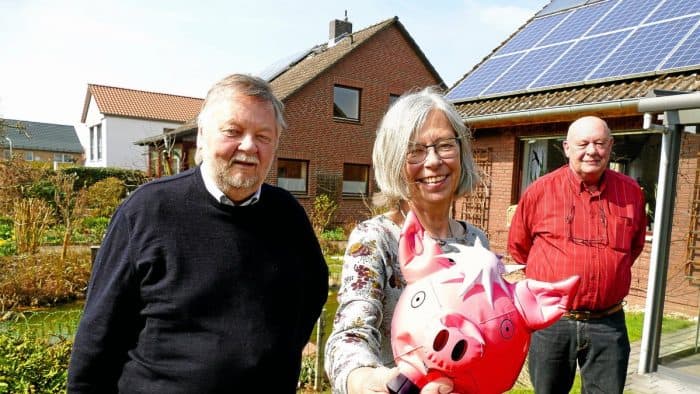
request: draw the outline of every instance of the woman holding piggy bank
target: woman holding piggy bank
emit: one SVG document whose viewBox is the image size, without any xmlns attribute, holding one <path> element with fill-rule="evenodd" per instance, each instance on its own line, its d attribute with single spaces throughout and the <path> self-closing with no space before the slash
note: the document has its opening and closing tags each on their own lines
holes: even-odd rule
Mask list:
<svg viewBox="0 0 700 394">
<path fill-rule="evenodd" d="M 430 237 L 446 253 L 456 250 L 455 244 L 473 246 L 478 238 L 481 244 L 488 248 L 488 240 L 482 231 L 466 222 L 452 219 L 450 214 L 454 200 L 470 191 L 479 179 L 472 157 L 469 133 L 454 107 L 431 87 L 423 90 L 400 97 L 387 112 L 378 129 L 373 154 L 375 177 L 381 191 L 376 205 L 392 207 L 388 212 L 358 224 L 350 236 L 343 264 L 341 285 L 338 295 L 339 303 L 332 332 L 325 349 L 326 370 L 331 381 L 334 393 L 388 393 L 387 384 L 400 373 L 395 367 L 390 340 L 391 321 L 396 303 L 406 283 L 401 273 L 398 258 L 399 238 L 408 210 L 412 211 L 424 229 L 424 237 Z M 447 379 L 438 379 L 424 386 L 421 393 L 448 393 L 452 391 L 452 383 Z"/>
</svg>

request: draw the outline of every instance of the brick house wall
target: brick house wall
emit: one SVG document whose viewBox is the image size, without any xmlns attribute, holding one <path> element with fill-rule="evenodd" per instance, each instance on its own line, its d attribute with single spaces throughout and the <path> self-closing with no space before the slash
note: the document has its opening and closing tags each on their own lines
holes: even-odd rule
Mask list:
<svg viewBox="0 0 700 394">
<path fill-rule="evenodd" d="M 344 57 L 337 63 L 285 100 L 285 110 L 289 128 L 281 138 L 277 158 L 303 160 L 308 161 L 308 192 L 296 196 L 309 213 L 316 195 L 320 194 L 319 180 L 337 180 L 342 182 L 344 164 L 358 164 L 370 166 L 369 194 L 375 193 L 373 170 L 371 166 L 371 156 L 376 128 L 388 108 L 390 95 L 399 95 L 409 90 L 435 85 L 440 83 L 426 66 L 404 35 L 395 25 L 379 33 Z M 360 118 L 358 122 L 333 118 L 333 85 L 340 85 L 360 89 Z M 350 224 L 368 217 L 371 213 L 362 197 L 343 197 L 339 192 L 335 197 L 339 206 L 334 219 L 334 225 Z M 267 180 L 276 185 L 276 163 Z"/>
<path fill-rule="evenodd" d="M 473 144 L 475 149 L 492 149 L 491 199 L 488 214 L 488 231 L 492 250 L 506 256 L 506 261 L 510 261 L 507 251 L 507 243 L 508 229 L 506 225 L 506 211 L 509 206 L 517 203 L 519 195 L 521 158 L 520 145 L 522 137 L 565 135 L 570 120 L 547 123 L 478 129 L 474 129 L 474 139 Z M 698 166 L 698 152 L 700 148 L 700 136 L 684 132 L 682 139 L 677 188 L 674 210 L 670 257 L 666 289 L 665 312 L 675 312 L 696 317 L 698 309 L 698 288 L 690 285 L 685 276 L 686 245 L 690 223 L 691 202 L 696 170 Z M 648 283 L 649 261 L 651 242 L 649 238 L 644 249 L 632 268 L 632 281 L 630 293 L 627 299 L 628 305 L 635 307 L 644 307 Z M 621 130 L 641 130 L 642 117 L 640 113 L 638 116 L 606 118 L 612 131 Z"/>
</svg>

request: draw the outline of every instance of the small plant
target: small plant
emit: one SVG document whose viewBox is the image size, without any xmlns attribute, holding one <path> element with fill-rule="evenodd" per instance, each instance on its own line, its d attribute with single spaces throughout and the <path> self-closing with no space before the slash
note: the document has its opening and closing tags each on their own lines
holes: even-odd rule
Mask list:
<svg viewBox="0 0 700 394">
<path fill-rule="evenodd" d="M 101 243 L 109 223 L 110 219 L 109 217 L 87 217 L 83 219 L 79 235 L 81 235 L 80 239 L 75 239 L 76 242 L 93 245 L 98 245 Z"/>
<path fill-rule="evenodd" d="M 87 192 L 83 189 L 75 190 L 75 182 L 77 178 L 76 174 L 60 173 L 53 177 L 53 182 L 56 187 L 55 189 L 54 200 L 58 216 L 64 226 L 64 232 L 62 242 L 62 250 L 60 260 L 62 263 L 65 261 L 68 248 L 71 241 L 71 237 L 77 221 L 85 215 L 87 199 Z"/>
<path fill-rule="evenodd" d="M 342 241 L 347 239 L 344 228 L 342 227 L 336 227 L 335 229 L 325 230 L 321 233 L 321 238 L 325 240 L 332 241 Z"/>
<path fill-rule="evenodd" d="M 52 222 L 52 210 L 48 204 L 43 200 L 34 198 L 26 198 L 15 202 L 13 206 L 13 212 L 14 232 L 16 247 L 18 253 L 37 253 L 42 236 L 47 227 Z"/>
<path fill-rule="evenodd" d="M 16 253 L 16 248 L 14 240 L 13 226 L 11 218 L 6 218 L 0 217 L 0 256 L 5 256 L 12 255 Z"/>
<path fill-rule="evenodd" d="M 0 393 L 65 393 L 66 388 L 67 370 L 72 342 L 63 337 L 58 337 L 51 340 L 27 333 L 16 335 L 0 332 Z"/>
<path fill-rule="evenodd" d="M 318 238 L 320 238 L 322 233 L 326 229 L 338 207 L 337 203 L 327 194 L 321 194 L 316 196 L 310 216 L 311 223 Z"/>
</svg>

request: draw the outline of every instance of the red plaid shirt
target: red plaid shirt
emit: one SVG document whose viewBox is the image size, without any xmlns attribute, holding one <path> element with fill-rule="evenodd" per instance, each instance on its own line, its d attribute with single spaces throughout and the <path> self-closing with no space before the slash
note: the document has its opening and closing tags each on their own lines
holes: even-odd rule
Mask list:
<svg viewBox="0 0 700 394">
<path fill-rule="evenodd" d="M 508 245 L 509 252 L 515 261 L 526 265 L 525 273 L 528 278 L 551 282 L 577 275 L 581 277 L 580 287 L 572 305 L 572 309 L 602 310 L 621 302 L 629 291 L 631 280 L 631 266 L 644 247 L 646 228 L 646 220 L 644 196 L 638 184 L 630 178 L 612 170 L 605 170 L 598 192 L 589 192 L 578 176 L 567 165 L 540 178 L 525 191 L 519 203 L 511 224 Z"/>
</svg>

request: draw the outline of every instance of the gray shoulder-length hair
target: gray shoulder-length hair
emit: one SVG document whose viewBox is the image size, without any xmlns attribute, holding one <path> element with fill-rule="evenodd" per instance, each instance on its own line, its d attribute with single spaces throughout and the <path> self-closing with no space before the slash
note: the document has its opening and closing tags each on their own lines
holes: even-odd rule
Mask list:
<svg viewBox="0 0 700 394">
<path fill-rule="evenodd" d="M 394 103 L 385 115 L 378 128 L 373 151 L 373 162 L 376 181 L 381 191 L 380 197 L 374 200 L 375 205 L 387 205 L 400 200 L 407 200 L 411 198 L 405 172 L 406 157 L 409 145 L 423 125 L 429 113 L 433 110 L 442 111 L 449 121 L 455 133 L 456 137 L 460 137 L 461 159 L 461 172 L 455 196 L 459 197 L 470 192 L 479 179 L 472 155 L 472 150 L 470 141 L 471 135 L 455 108 L 434 88 L 430 87 L 419 91 L 403 95 Z"/>
</svg>

